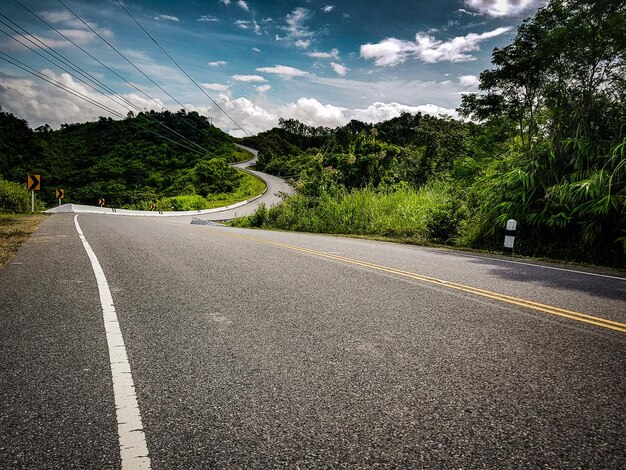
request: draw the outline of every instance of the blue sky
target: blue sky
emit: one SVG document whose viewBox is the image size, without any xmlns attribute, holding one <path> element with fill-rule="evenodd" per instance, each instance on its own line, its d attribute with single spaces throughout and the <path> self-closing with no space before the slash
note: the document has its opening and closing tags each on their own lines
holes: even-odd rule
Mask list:
<svg viewBox="0 0 626 470">
<path fill-rule="evenodd" d="M 45 123 L 57 128 L 61 123 L 84 122 L 105 114 L 115 117 L 143 109 L 194 110 L 211 117 L 215 125 L 234 135 L 243 135 L 230 118 L 251 134 L 273 127 L 280 117 L 300 119 L 308 124 L 335 127 L 355 118 L 372 123 L 394 117 L 403 111 L 453 115 L 463 93 L 476 91 L 477 75 L 490 66 L 491 49 L 509 44 L 523 18 L 532 15 L 544 1 L 529 0 L 317 1 L 192 0 L 173 1 L 123 0 L 123 5 L 205 92 L 200 91 L 159 49 L 115 0 L 17 0 L 117 73 L 111 73 L 13 0 L 4 0 L 0 12 L 0 42 L 0 57 L 18 60 L 52 80 L 113 109 L 115 114 L 98 108 L 0 59 L 0 106 L 36 127 Z M 27 48 L 24 43 L 42 55 L 59 54 L 108 86 L 108 90 L 94 90 Z M 161 87 L 154 85 L 80 21 L 83 20 Z M 208 94 L 231 118 L 223 114 L 204 93 Z"/>
</svg>

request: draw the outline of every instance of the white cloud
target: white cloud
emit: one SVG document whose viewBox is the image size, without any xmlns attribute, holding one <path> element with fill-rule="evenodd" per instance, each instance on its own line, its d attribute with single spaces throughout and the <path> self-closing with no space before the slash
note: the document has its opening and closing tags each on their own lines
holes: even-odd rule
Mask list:
<svg viewBox="0 0 626 470">
<path fill-rule="evenodd" d="M 231 1 L 232 0 L 218 0 L 222 3 L 227 6 L 230 5 Z"/>
<path fill-rule="evenodd" d="M 325 13 L 329 13 L 333 11 L 335 7 L 334 5 L 327 5 L 323 7 L 322 10 Z"/>
<path fill-rule="evenodd" d="M 233 80 L 243 82 L 265 82 L 266 80 L 265 78 L 259 75 L 233 75 L 232 78 Z"/>
<path fill-rule="evenodd" d="M 179 18 L 176 17 L 176 16 L 161 14 L 159 14 L 153 18 L 156 20 L 161 20 L 168 21 L 179 22 Z"/>
<path fill-rule="evenodd" d="M 344 116 L 345 109 L 343 108 L 328 104 L 324 105 L 314 98 L 309 98 L 301 97 L 294 103 L 290 103 L 284 106 L 280 110 L 281 117 L 295 118 L 309 125 L 334 127 L 339 126 L 347 122 Z"/>
<path fill-rule="evenodd" d="M 376 44 L 368 44 L 362 45 L 360 51 L 361 57 L 375 60 L 376 66 L 394 66 L 402 63 L 411 58 L 416 58 L 426 63 L 449 62 L 462 62 L 476 60 L 473 56 L 466 53 L 480 50 L 479 44 L 494 37 L 503 35 L 510 31 L 512 27 L 501 27 L 491 31 L 479 34 L 471 33 L 465 36 L 460 36 L 446 41 L 442 41 L 427 33 L 417 32 L 415 42 L 402 40 L 394 38 L 388 38 Z"/>
<path fill-rule="evenodd" d="M 312 75 L 310 73 L 293 67 L 281 65 L 277 65 L 272 67 L 265 67 L 257 68 L 256 71 L 264 73 L 275 74 L 282 76 L 284 78 L 289 79 L 295 77 L 309 77 Z"/>
<path fill-rule="evenodd" d="M 322 102 L 315 98 L 305 97 L 280 105 L 269 103 L 265 94 L 270 88 L 269 84 L 257 85 L 255 97 L 259 103 L 250 98 L 230 98 L 226 85 L 215 83 L 203 83 L 205 89 L 219 92 L 216 100 L 227 113 L 251 134 L 261 132 L 277 125 L 279 117 L 298 119 L 309 125 L 334 127 L 344 125 L 352 119 L 373 123 L 397 117 L 403 112 L 456 116 L 454 109 L 448 108 L 426 101 L 421 105 L 406 105 L 393 100 L 386 101 L 378 100 L 365 107 L 354 107 L 338 106 Z M 0 99 L 4 110 L 26 120 L 34 127 L 47 123 L 56 128 L 63 123 L 94 121 L 100 116 L 109 116 L 107 112 L 93 106 L 46 83 L 37 84 L 33 81 L 9 76 L 0 72 Z M 113 108 L 125 117 L 129 109 L 111 101 L 107 96 L 87 89 L 67 74 L 56 75 L 52 72 L 44 71 L 50 76 L 102 103 Z M 229 119 L 212 105 L 201 107 L 185 103 L 188 110 L 195 110 L 205 116 L 212 116 L 215 125 L 236 136 L 244 135 Z M 161 111 L 163 103 L 148 101 L 134 94 L 123 95 L 141 109 Z M 408 83 L 403 87 L 397 83 L 381 82 L 378 86 L 380 90 L 391 88 L 425 88 L 429 90 L 436 88 L 436 82 Z M 349 89 L 358 88 L 360 93 L 366 85 L 371 87 L 376 85 L 363 83 L 359 89 L 359 82 L 338 78 L 326 80 L 331 84 Z M 116 119 L 121 116 L 111 115 Z"/>
<path fill-rule="evenodd" d="M 333 49 L 329 52 L 320 52 L 318 51 L 307 53 L 307 55 L 313 58 L 320 59 L 338 59 L 339 57 L 339 50 L 335 48 L 336 49 Z"/>
<path fill-rule="evenodd" d="M 345 66 L 341 64 L 333 62 L 330 63 L 330 64 L 335 73 L 336 73 L 340 76 L 345 76 L 347 73 L 349 69 Z"/>
<path fill-rule="evenodd" d="M 461 9 L 456 10 L 460 13 L 466 14 L 472 16 L 482 16 L 482 13 L 478 12 L 471 12 L 467 10 L 461 8 Z"/>
<path fill-rule="evenodd" d="M 204 15 L 197 19 L 197 21 L 204 22 L 216 22 L 220 21 L 219 18 L 209 15 Z"/>
<path fill-rule="evenodd" d="M 214 61 L 208 62 L 208 65 L 214 67 L 219 67 L 227 64 L 228 62 L 219 60 L 221 61 Z"/>
<path fill-rule="evenodd" d="M 459 77 L 459 82 L 461 86 L 468 87 L 474 87 L 478 86 L 479 82 L 479 78 L 477 76 L 473 75 L 464 75 Z"/>
<path fill-rule="evenodd" d="M 251 134 L 255 134 L 268 129 L 277 125 L 278 119 L 277 115 L 268 111 L 246 98 L 241 97 L 236 99 L 231 99 L 227 94 L 220 94 L 217 99 L 221 107 L 240 125 Z M 245 134 L 240 130 L 238 130 L 231 120 L 222 113 L 210 108 L 206 109 L 202 114 L 210 113 L 215 117 L 214 122 L 217 126 L 227 131 L 235 136 L 242 136 Z"/>
<path fill-rule="evenodd" d="M 250 11 L 250 9 L 246 1 L 242 0 L 238 0 L 237 5 L 242 9 L 246 11 Z"/>
<path fill-rule="evenodd" d="M 238 20 L 234 21 L 234 24 L 240 28 L 245 30 L 252 29 L 257 34 L 261 34 L 261 28 L 258 23 L 254 20 L 251 21 L 238 19 L 240 20 Z"/>
<path fill-rule="evenodd" d="M 201 86 L 206 89 L 209 90 L 222 92 L 226 92 L 229 90 L 229 86 L 227 85 L 216 83 L 202 83 Z"/>
<path fill-rule="evenodd" d="M 34 128 L 44 124 L 48 124 L 57 129 L 61 124 L 92 121 L 101 116 L 110 116 L 116 118 L 126 115 L 130 108 L 112 100 L 110 95 L 101 94 L 75 81 L 68 73 L 56 74 L 48 69 L 39 71 L 55 81 L 77 92 L 114 110 L 117 114 L 112 114 L 85 101 L 51 84 L 45 82 L 19 78 L 0 73 L 0 100 L 3 110 L 27 120 L 30 126 Z M 140 109 L 148 109 L 161 110 L 162 104 L 158 99 L 156 103 L 132 93 L 120 95 Z"/>
<path fill-rule="evenodd" d="M 305 40 L 299 39 L 301 40 L 298 40 L 294 43 L 296 47 L 305 49 L 309 47 L 311 43 L 311 41 L 309 40 Z"/>
<path fill-rule="evenodd" d="M 280 28 L 288 33 L 285 37 L 276 36 L 276 40 L 296 40 L 313 36 L 313 32 L 310 31 L 308 27 L 303 24 L 310 19 L 312 15 L 311 11 L 305 8 L 297 7 L 291 13 L 287 15 L 285 21 L 287 25 Z"/>
<path fill-rule="evenodd" d="M 547 3 L 547 0 L 465 0 L 465 5 L 479 13 L 486 14 L 492 17 L 500 17 L 519 16 L 537 9 Z"/>
<path fill-rule="evenodd" d="M 261 53 L 261 50 L 258 48 L 257 47 L 253 47 L 252 50 L 253 51 L 259 53 Z"/>
<path fill-rule="evenodd" d="M 384 121 L 400 116 L 404 112 L 415 114 L 419 112 L 425 114 L 429 114 L 435 116 L 447 116 L 458 117 L 455 110 L 442 107 L 433 104 L 429 104 L 414 106 L 405 105 L 394 102 L 390 103 L 375 102 L 366 108 L 362 109 L 354 109 L 345 113 L 347 120 L 356 119 L 364 122 L 373 123 Z"/>
</svg>

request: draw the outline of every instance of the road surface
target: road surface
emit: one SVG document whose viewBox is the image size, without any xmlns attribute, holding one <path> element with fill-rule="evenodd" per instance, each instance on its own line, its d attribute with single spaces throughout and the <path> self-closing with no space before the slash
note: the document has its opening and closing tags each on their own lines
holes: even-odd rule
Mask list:
<svg viewBox="0 0 626 470">
<path fill-rule="evenodd" d="M 620 273 L 580 272 L 561 266 L 541 266 L 436 249 L 327 236 L 192 225 L 166 219 L 60 214 L 49 217 L 0 274 L 2 372 L 0 382 L 0 468 L 400 468 L 625 468 L 626 459 L 626 281 Z"/>
</svg>

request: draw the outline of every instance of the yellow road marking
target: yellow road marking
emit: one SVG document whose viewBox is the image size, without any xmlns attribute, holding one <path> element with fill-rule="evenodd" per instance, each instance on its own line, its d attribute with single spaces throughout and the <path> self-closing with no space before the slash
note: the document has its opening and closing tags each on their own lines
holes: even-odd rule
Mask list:
<svg viewBox="0 0 626 470">
<path fill-rule="evenodd" d="M 590 315 L 532 301 L 454 282 L 440 279 L 369 262 L 284 243 L 231 232 L 219 231 L 214 231 L 213 234 L 243 239 L 254 242 L 283 248 L 335 260 L 376 270 L 453 289 L 527 308 L 617 331 L 626 333 L 626 324 Z M 205 227 L 186 225 L 157 221 L 157 223 L 195 229 L 205 229 Z"/>
</svg>

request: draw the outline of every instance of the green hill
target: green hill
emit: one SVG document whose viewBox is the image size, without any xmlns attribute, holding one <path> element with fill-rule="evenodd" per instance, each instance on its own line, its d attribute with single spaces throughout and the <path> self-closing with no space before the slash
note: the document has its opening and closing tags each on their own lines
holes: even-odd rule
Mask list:
<svg viewBox="0 0 626 470">
<path fill-rule="evenodd" d="M 163 198 L 179 196 L 191 196 L 202 199 L 209 195 L 238 192 L 243 182 L 249 186 L 250 182 L 242 173 L 228 166 L 229 162 L 245 160 L 250 155 L 234 146 L 232 138 L 209 123 L 207 119 L 195 112 L 188 113 L 183 110 L 176 113 L 150 111 L 134 116 L 131 112 L 125 120 L 102 118 L 95 122 L 62 125 L 58 131 L 46 126 L 31 130 L 26 122 L 0 110 L 0 178 L 24 184 L 28 173 L 41 174 L 43 187 L 38 196 L 45 204 L 55 204 L 55 189 L 64 188 L 67 202 L 95 205 L 100 197 L 106 198 L 107 205 L 119 207 L 146 208 L 154 204 L 164 204 Z"/>
</svg>

